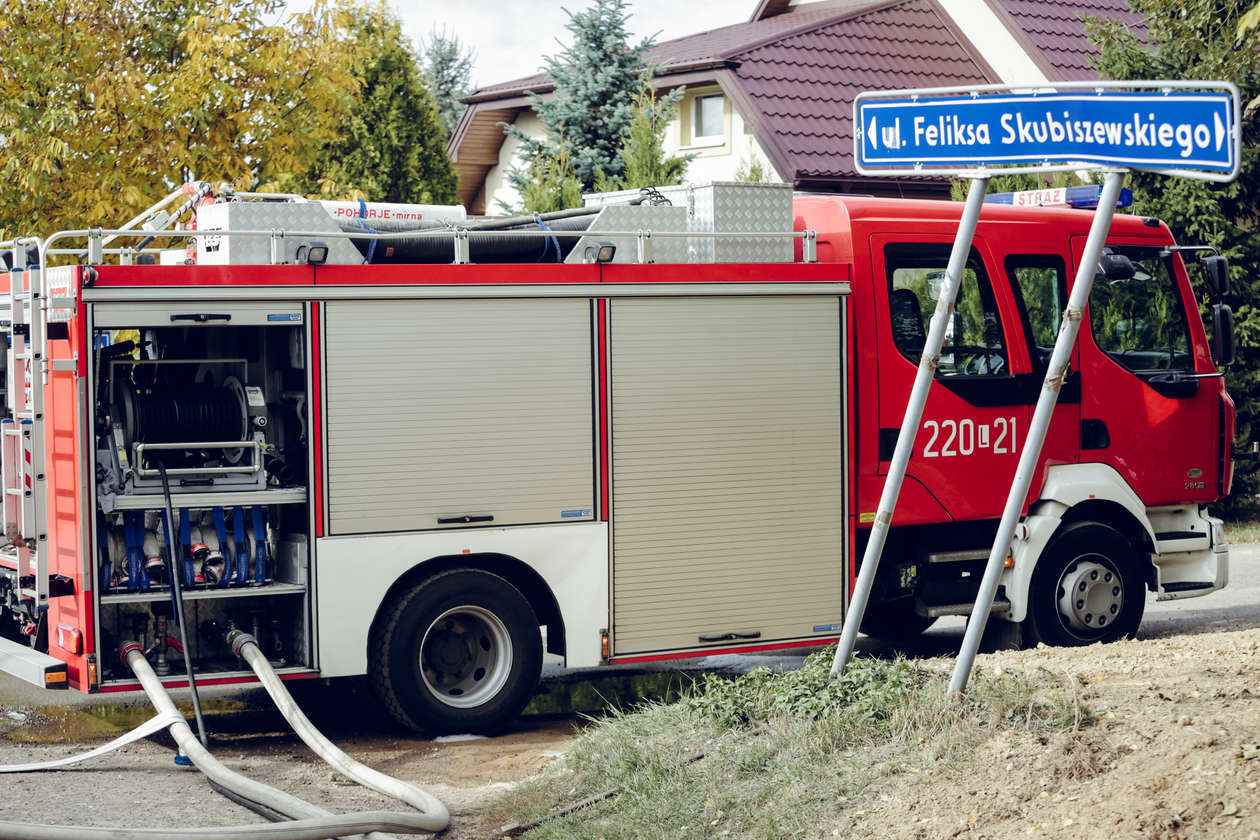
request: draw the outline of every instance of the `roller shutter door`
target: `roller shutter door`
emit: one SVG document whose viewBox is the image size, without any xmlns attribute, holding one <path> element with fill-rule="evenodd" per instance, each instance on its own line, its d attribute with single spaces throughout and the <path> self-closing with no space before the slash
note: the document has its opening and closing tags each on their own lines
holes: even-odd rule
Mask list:
<svg viewBox="0 0 1260 840">
<path fill-rule="evenodd" d="M 331 301 L 326 307 L 326 327 L 329 515 L 332 534 L 343 534 L 462 527 L 463 523 L 439 523 L 458 515 L 494 516 L 477 524 L 494 526 L 593 519 L 593 419 L 590 302 L 583 300 L 445 301 Z"/>
<path fill-rule="evenodd" d="M 844 580 L 845 499 L 844 410 L 841 377 L 841 304 L 837 297 L 614 300 L 611 319 L 614 590 L 614 639 L 616 655 L 806 637 L 841 620 Z"/>
</svg>

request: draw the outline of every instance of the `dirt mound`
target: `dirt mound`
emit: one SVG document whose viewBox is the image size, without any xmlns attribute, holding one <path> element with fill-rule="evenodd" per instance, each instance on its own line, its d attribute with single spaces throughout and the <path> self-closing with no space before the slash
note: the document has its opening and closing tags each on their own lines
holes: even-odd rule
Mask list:
<svg viewBox="0 0 1260 840">
<path fill-rule="evenodd" d="M 1009 838 L 1033 835 L 1059 838 L 1260 840 L 1260 629 L 1116 643 L 1075 649 L 1050 648 L 990 654 L 979 658 L 978 667 L 1020 672 L 1040 684 L 1066 686 L 1079 697 L 1082 713 L 1093 715 L 1093 724 L 1046 740 L 1004 731 L 985 741 L 971 757 L 932 774 L 897 774 L 877 783 L 863 796 L 871 803 L 833 825 L 833 836 L 896 838 Z"/>
</svg>

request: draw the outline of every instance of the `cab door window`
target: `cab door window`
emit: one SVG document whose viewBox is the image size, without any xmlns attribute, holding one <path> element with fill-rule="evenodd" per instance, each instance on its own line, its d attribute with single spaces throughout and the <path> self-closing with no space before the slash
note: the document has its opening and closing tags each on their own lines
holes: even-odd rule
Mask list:
<svg viewBox="0 0 1260 840">
<path fill-rule="evenodd" d="M 1096 274 L 1090 300 L 1091 323 L 1095 342 L 1108 356 L 1127 369 L 1137 374 L 1173 371 L 1193 372 L 1194 368 L 1186 316 L 1169 257 L 1162 257 L 1158 248 L 1133 246 L 1108 246 L 1111 251 L 1128 257 L 1134 266 L 1134 277 L 1122 280 L 1109 280 L 1100 272 Z"/>
<path fill-rule="evenodd" d="M 1008 358 L 995 298 L 979 254 L 973 248 L 964 271 L 954 310 L 947 324 L 937 374 L 939 378 L 1008 376 Z M 926 333 L 943 288 L 951 246 L 947 244 L 891 244 L 886 247 L 885 254 L 893 337 L 898 350 L 908 359 L 918 365 L 926 340 Z"/>
<path fill-rule="evenodd" d="M 1044 371 L 1048 366 L 1057 337 L 1067 297 L 1065 263 L 1061 257 L 1054 255 L 1011 255 L 1005 259 L 1004 264 L 1027 339 L 1030 357 L 1035 370 Z"/>
</svg>

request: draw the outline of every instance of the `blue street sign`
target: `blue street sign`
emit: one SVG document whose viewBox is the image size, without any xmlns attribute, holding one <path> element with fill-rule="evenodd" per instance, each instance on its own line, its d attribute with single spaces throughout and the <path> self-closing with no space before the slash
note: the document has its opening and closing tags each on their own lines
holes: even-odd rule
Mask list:
<svg viewBox="0 0 1260 840">
<path fill-rule="evenodd" d="M 927 168 L 1032 164 L 1091 163 L 1124 167 L 1229 172 L 1237 167 L 1233 99 L 1230 93 L 1177 89 L 1167 92 L 1140 92 L 1112 90 L 926 97 L 880 99 L 859 97 L 854 114 L 860 126 L 858 169 L 920 165 Z"/>
</svg>

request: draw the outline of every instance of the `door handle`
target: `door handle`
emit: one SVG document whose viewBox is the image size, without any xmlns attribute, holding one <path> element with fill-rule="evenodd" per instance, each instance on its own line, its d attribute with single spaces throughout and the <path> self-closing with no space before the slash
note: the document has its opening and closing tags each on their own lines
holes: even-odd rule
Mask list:
<svg viewBox="0 0 1260 840">
<path fill-rule="evenodd" d="M 698 637 L 699 642 L 706 643 L 725 641 L 748 640 L 753 640 L 761 637 L 761 631 L 749 631 L 745 632 L 730 632 L 707 635 L 702 635 Z"/>
<path fill-rule="evenodd" d="M 493 521 L 494 518 L 492 514 L 460 514 L 456 515 L 438 515 L 437 520 L 438 524 L 467 524 Z"/>
<path fill-rule="evenodd" d="M 182 314 L 170 314 L 170 322 L 185 321 L 191 321 L 197 323 L 204 323 L 210 321 L 230 321 L 232 316 L 228 313 L 186 313 Z"/>
</svg>

